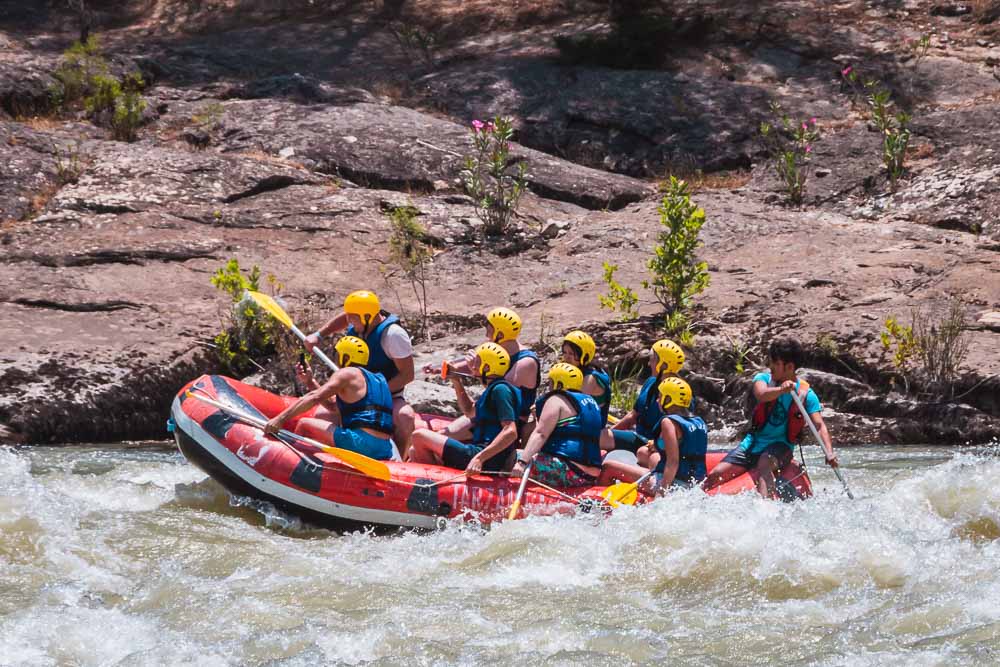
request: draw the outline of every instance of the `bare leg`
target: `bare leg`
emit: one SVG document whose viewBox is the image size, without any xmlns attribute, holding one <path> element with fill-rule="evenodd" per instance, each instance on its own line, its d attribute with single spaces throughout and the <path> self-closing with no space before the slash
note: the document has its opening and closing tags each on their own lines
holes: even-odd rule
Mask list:
<svg viewBox="0 0 1000 667">
<path fill-rule="evenodd" d="M 609 485 L 616 481 L 629 482 L 635 482 L 650 470 L 640 466 L 628 464 L 616 461 L 606 461 L 603 465 L 596 484 L 600 486 L 604 486 Z"/>
<path fill-rule="evenodd" d="M 610 428 L 605 428 L 601 430 L 600 439 L 600 447 L 603 452 L 609 452 L 615 449 L 614 437 Z"/>
<path fill-rule="evenodd" d="M 732 464 L 733 463 L 719 462 L 708 475 L 703 483 L 703 488 L 707 490 L 724 483 L 746 472 L 746 468 Z"/>
<path fill-rule="evenodd" d="M 297 423 L 294 430 L 296 434 L 310 438 L 330 446 L 335 446 L 332 429 L 333 425 L 328 421 L 323 419 L 309 418 L 302 418 Z"/>
<path fill-rule="evenodd" d="M 407 450 L 410 444 L 410 440 L 415 428 L 415 411 L 401 396 L 393 399 L 393 423 L 394 429 L 393 438 L 397 446 L 400 451 L 400 455 L 405 459 Z"/>
<path fill-rule="evenodd" d="M 448 436 L 426 429 L 416 429 L 412 435 L 408 452 L 408 460 L 415 463 L 439 464 L 443 464 L 443 449 Z"/>
<path fill-rule="evenodd" d="M 471 420 L 463 415 L 450 422 L 440 433 L 460 441 L 468 441 L 472 435 L 472 425 Z"/>
<path fill-rule="evenodd" d="M 768 499 L 774 497 L 775 487 L 775 473 L 778 467 L 778 461 L 773 457 L 768 454 L 762 454 L 758 461 L 755 470 L 758 474 L 757 485 L 757 489 L 762 497 Z"/>
</svg>

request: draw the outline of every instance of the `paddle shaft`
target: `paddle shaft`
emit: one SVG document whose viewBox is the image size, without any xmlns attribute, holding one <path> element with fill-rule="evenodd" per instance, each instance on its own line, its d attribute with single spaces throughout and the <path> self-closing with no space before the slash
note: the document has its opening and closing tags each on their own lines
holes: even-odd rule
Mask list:
<svg viewBox="0 0 1000 667">
<path fill-rule="evenodd" d="M 320 360 L 324 362 L 327 367 L 334 371 L 339 369 L 338 365 L 331 360 L 318 346 L 313 346 L 312 353 L 316 355 Z M 307 336 L 295 325 L 291 324 L 290 329 L 298 338 L 304 342 Z"/>
<path fill-rule="evenodd" d="M 803 416 L 818 445 L 824 450 L 825 455 L 826 451 L 825 445 L 815 425 L 807 413 L 803 404 L 798 395 L 798 392 L 794 390 L 790 393 L 794 402 Z M 846 481 L 838 467 L 833 467 L 834 472 L 841 483 L 847 496 L 853 500 L 854 498 L 853 494 L 849 488 Z"/>
<path fill-rule="evenodd" d="M 532 458 L 525 468 L 523 474 L 514 503 L 512 505 L 508 514 L 508 520 L 513 520 L 516 516 L 520 508 L 521 503 L 534 461 Z"/>
<path fill-rule="evenodd" d="M 257 427 L 263 429 L 267 422 L 263 420 L 248 414 L 238 409 L 220 402 L 200 393 L 191 392 L 192 396 L 221 410 L 229 413 L 239 418 L 249 424 Z M 277 435 L 302 443 L 321 450 L 334 449 L 305 436 L 302 436 L 291 431 L 280 429 Z"/>
</svg>

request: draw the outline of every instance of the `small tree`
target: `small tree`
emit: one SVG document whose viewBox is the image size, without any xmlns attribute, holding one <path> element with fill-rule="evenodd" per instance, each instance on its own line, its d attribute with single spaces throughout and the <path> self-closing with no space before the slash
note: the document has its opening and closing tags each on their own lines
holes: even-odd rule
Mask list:
<svg viewBox="0 0 1000 667">
<path fill-rule="evenodd" d="M 655 296 L 669 314 L 686 311 L 692 297 L 704 291 L 710 280 L 706 262 L 697 260 L 696 251 L 702 244 L 699 237 L 705 218 L 704 210 L 691 202 L 687 183 L 672 176 L 659 209 L 661 225 L 666 229 L 660 232 L 653 257 L 646 263 L 653 279 L 642 282 L 644 287 L 652 290 Z"/>
<path fill-rule="evenodd" d="M 484 123 L 475 119 L 472 124 L 473 155 L 466 157 L 461 176 L 466 192 L 473 198 L 478 216 L 483 224 L 483 231 L 486 236 L 501 236 L 509 230 L 520 199 L 526 188 L 527 167 L 524 161 L 517 161 L 515 165 L 510 163 L 510 141 L 513 136 L 513 124 L 510 118 L 497 116 L 491 121 Z"/>
<path fill-rule="evenodd" d="M 840 72 L 854 100 L 862 100 L 867 108 L 869 117 L 882 135 L 882 146 L 881 157 L 889 177 L 891 189 L 895 190 L 898 180 L 905 172 L 905 162 L 911 136 L 910 123 L 913 117 L 902 111 L 893 111 L 897 106 L 894 101 L 891 92 L 876 79 L 865 80 L 862 84 L 857 72 L 851 65 Z"/>
<path fill-rule="evenodd" d="M 415 218 L 420 212 L 412 206 L 399 206 L 394 208 L 390 214 L 392 232 L 389 239 L 389 250 L 390 258 L 410 284 L 421 316 L 422 330 L 426 340 L 430 341 L 428 304 L 426 284 L 433 254 L 426 242 L 426 230 Z"/>
</svg>

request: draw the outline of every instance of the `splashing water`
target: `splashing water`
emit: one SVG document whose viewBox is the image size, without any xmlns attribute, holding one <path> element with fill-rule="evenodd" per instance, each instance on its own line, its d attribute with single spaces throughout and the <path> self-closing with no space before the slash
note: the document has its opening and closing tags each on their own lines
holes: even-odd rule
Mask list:
<svg viewBox="0 0 1000 667">
<path fill-rule="evenodd" d="M 1000 461 L 992 450 L 958 454 L 941 448 L 870 448 L 841 450 L 857 501 L 846 500 L 828 470 L 812 470 L 818 494 L 812 501 L 789 504 L 765 502 L 751 495 L 709 498 L 696 491 L 675 494 L 646 507 L 625 508 L 606 520 L 586 516 L 535 518 L 502 524 L 488 531 L 453 523 L 439 532 L 376 537 L 363 532 L 341 535 L 311 528 L 265 504 L 233 498 L 169 449 L 0 448 L 0 661 L 1 665 L 198 665 L 433 664 L 634 664 L 670 661 L 677 664 L 890 665 L 996 664 L 1000 659 Z"/>
</svg>

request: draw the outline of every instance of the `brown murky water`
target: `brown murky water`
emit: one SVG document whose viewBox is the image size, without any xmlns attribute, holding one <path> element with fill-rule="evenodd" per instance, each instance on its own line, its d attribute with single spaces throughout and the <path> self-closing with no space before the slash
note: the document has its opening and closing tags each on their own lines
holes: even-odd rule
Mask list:
<svg viewBox="0 0 1000 667">
<path fill-rule="evenodd" d="M 622 511 L 603 521 L 588 517 L 537 518 L 503 524 L 489 531 L 455 525 L 435 533 L 379 537 L 312 530 L 267 508 L 235 501 L 167 446 L 0 449 L 0 665 L 172 665 L 463 664 L 918 665 L 999 664 L 1000 656 L 1000 461 L 995 451 L 873 447 L 842 450 L 846 473 L 858 499 L 849 502 L 828 470 L 812 467 L 818 498 L 788 506 L 751 497 L 709 498 L 696 491 L 677 494 L 649 506 Z"/>
</svg>

